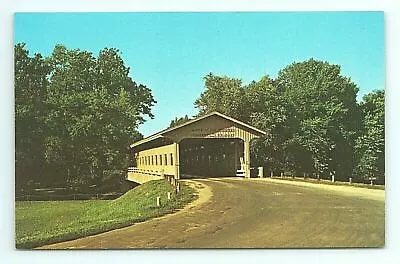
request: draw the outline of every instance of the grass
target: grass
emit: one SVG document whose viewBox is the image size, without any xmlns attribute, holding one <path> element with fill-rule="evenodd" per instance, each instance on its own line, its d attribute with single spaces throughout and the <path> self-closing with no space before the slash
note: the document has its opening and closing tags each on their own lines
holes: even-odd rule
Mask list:
<svg viewBox="0 0 400 264">
<path fill-rule="evenodd" d="M 347 186 L 351 186 L 355 187 L 373 189 L 377 189 L 384 190 L 386 186 L 382 185 L 373 185 L 361 183 L 355 183 L 343 182 L 337 181 L 333 182 L 329 180 L 321 179 L 321 180 L 309 178 L 297 177 L 292 178 L 294 177 L 283 176 L 285 177 L 274 176 L 273 179 L 278 179 L 292 181 L 298 181 L 314 183 L 321 184 L 336 185 Z"/>
<path fill-rule="evenodd" d="M 174 193 L 174 187 L 166 180 L 148 182 L 133 189 L 117 199 L 113 200 L 61 201 L 17 201 L 15 206 L 16 214 L 16 248 L 21 249 L 28 249 L 44 245 L 78 238 L 99 233 L 126 226 L 175 211 L 176 209 L 181 208 L 195 198 L 195 194 L 193 189 L 183 184 L 181 186 L 181 190 L 176 196 Z M 157 208 L 156 199 L 159 195 L 161 198 L 161 206 Z M 171 200 L 167 201 L 167 192 L 171 192 L 172 196 Z"/>
</svg>

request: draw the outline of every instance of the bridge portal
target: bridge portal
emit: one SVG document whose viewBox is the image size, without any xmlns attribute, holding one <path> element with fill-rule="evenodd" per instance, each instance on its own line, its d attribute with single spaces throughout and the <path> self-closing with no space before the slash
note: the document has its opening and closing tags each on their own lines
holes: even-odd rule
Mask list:
<svg viewBox="0 0 400 264">
<path fill-rule="evenodd" d="M 181 125 L 166 129 L 132 144 L 130 148 L 132 160 L 132 167 L 129 168 L 127 179 L 133 181 L 140 183 L 165 177 L 173 177 L 176 179 L 184 178 L 201 177 L 234 176 L 240 174 L 246 177 L 250 177 L 250 140 L 266 134 L 260 130 L 240 121 L 217 112 L 214 112 L 189 121 Z"/>
</svg>

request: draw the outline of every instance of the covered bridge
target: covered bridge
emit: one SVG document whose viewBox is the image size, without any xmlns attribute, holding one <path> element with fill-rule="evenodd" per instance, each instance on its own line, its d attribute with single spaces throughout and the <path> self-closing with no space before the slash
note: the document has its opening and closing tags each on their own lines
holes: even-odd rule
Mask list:
<svg viewBox="0 0 400 264">
<path fill-rule="evenodd" d="M 127 179 L 139 183 L 143 183 L 152 180 L 168 177 L 172 177 L 176 179 L 199 177 L 235 176 L 240 175 L 246 177 L 250 177 L 250 141 L 267 133 L 240 121 L 217 112 L 214 112 L 186 122 L 178 126 L 166 129 L 143 139 L 130 145 L 130 150 L 133 166 L 128 169 Z"/>
</svg>

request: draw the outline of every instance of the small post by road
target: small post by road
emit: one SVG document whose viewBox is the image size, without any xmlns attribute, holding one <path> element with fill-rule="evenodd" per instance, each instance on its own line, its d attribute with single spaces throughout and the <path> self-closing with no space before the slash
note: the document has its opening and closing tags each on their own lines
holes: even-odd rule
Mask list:
<svg viewBox="0 0 400 264">
<path fill-rule="evenodd" d="M 273 175 L 273 171 L 270 172 L 270 176 L 272 179 Z"/>
<path fill-rule="evenodd" d="M 160 207 L 161 205 L 160 197 L 157 197 L 157 207 Z"/>
<path fill-rule="evenodd" d="M 177 182 L 176 187 L 176 193 L 179 193 L 180 189 L 180 184 L 181 183 Z"/>
<path fill-rule="evenodd" d="M 167 199 L 170 200 L 171 200 L 171 192 L 168 192 L 167 195 Z"/>
<path fill-rule="evenodd" d="M 259 178 L 263 178 L 264 174 L 263 176 L 264 173 L 263 172 L 263 167 L 258 167 L 258 174 Z"/>
<path fill-rule="evenodd" d="M 280 177 L 283 178 L 283 172 L 281 172 Z"/>
<path fill-rule="evenodd" d="M 332 178 L 332 182 L 335 182 L 335 175 L 332 175 L 331 178 Z"/>
<path fill-rule="evenodd" d="M 372 187 L 374 185 L 373 180 L 374 179 L 371 179 L 370 184 Z"/>
<path fill-rule="evenodd" d="M 349 177 L 349 184 L 352 184 L 352 177 Z"/>
<path fill-rule="evenodd" d="M 306 179 L 306 173 L 303 173 L 303 179 Z"/>
</svg>

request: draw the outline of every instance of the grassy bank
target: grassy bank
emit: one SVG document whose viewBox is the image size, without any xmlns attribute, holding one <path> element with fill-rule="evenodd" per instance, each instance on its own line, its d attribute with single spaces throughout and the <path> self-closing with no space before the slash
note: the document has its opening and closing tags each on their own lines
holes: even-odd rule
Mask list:
<svg viewBox="0 0 400 264">
<path fill-rule="evenodd" d="M 16 214 L 16 247 L 22 249 L 27 249 L 57 242 L 64 241 L 98 233 L 130 225 L 134 223 L 173 212 L 176 208 L 181 208 L 195 198 L 194 190 L 183 184 L 181 190 L 178 195 L 174 195 L 174 187 L 164 180 L 148 182 L 129 191 L 124 195 L 112 201 L 97 200 L 79 201 L 33 201 L 29 202 L 17 201 L 15 206 Z M 159 195 L 161 198 L 161 206 L 157 208 L 156 199 Z M 167 200 L 167 192 L 172 192 L 172 200 Z"/>
<path fill-rule="evenodd" d="M 382 185 L 373 185 L 361 183 L 355 183 L 343 182 L 337 181 L 333 182 L 329 180 L 321 179 L 320 180 L 311 178 L 295 177 L 291 177 L 283 176 L 285 177 L 274 176 L 273 179 L 283 180 L 294 181 L 298 181 L 314 183 L 321 184 L 336 185 L 347 186 L 351 186 L 355 187 L 373 189 L 377 189 L 384 190 L 386 186 Z"/>
</svg>

